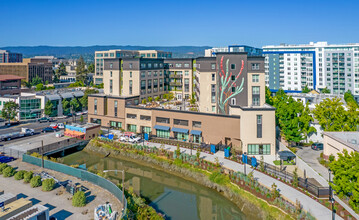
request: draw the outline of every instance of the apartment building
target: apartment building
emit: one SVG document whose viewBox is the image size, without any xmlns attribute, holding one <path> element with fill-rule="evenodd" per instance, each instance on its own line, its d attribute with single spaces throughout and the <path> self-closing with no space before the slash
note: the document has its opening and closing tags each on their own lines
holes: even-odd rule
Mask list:
<svg viewBox="0 0 359 220">
<path fill-rule="evenodd" d="M 359 44 L 342 44 L 338 45 L 321 42 L 311 43 L 304 45 L 294 45 L 282 44 L 278 46 L 263 46 L 263 52 L 265 59 L 266 85 L 272 90 L 277 90 L 280 88 L 290 91 L 295 92 L 301 91 L 306 85 L 311 89 L 320 90 L 324 88 L 329 88 L 332 94 L 344 94 L 347 90 L 351 90 L 354 96 L 359 99 Z"/>
<path fill-rule="evenodd" d="M 36 77 L 36 76 L 41 78 L 43 82 L 49 81 L 47 82 L 52 83 L 53 77 L 52 63 L 47 59 L 27 58 L 29 59 L 23 59 L 23 62 L 19 63 L 0 63 L 0 75 L 14 75 L 22 77 L 27 81 L 32 81 L 32 79 Z"/>
<path fill-rule="evenodd" d="M 16 53 L 5 50 L 0 50 L 0 63 L 21 63 L 23 58 L 21 53 Z"/>
<path fill-rule="evenodd" d="M 9 95 L 20 94 L 21 92 L 21 80 L 25 78 L 13 75 L 0 75 L 0 95 Z"/>
<path fill-rule="evenodd" d="M 239 150 L 252 155 L 275 154 L 275 109 L 265 103 L 265 88 L 264 57 L 248 56 L 246 52 L 218 53 L 216 57 L 205 57 L 194 60 L 188 59 L 175 59 L 171 60 L 135 58 L 111 59 L 106 59 L 104 74 L 106 80 L 104 84 L 105 94 L 95 94 L 89 95 L 88 103 L 89 115 L 88 120 L 92 123 L 97 123 L 105 126 L 119 128 L 138 133 L 146 132 L 157 138 L 171 138 L 199 143 L 216 144 L 220 143 L 232 146 Z M 185 71 L 190 68 L 196 72 L 195 79 L 195 84 L 196 95 L 199 100 L 200 112 L 196 112 L 176 109 L 165 106 L 151 107 L 139 104 L 143 98 L 149 95 L 154 97 L 153 91 L 148 95 L 148 85 L 153 85 L 153 79 L 148 77 L 148 70 L 153 77 L 154 64 L 164 61 L 163 70 L 168 72 L 163 77 L 171 80 L 171 71 Z M 177 69 L 169 66 L 177 63 Z M 142 84 L 146 94 L 142 93 Z M 132 95 L 128 92 L 132 87 Z M 205 108 L 201 107 L 202 105 L 211 107 Z M 190 65 L 184 68 L 185 63 Z M 206 100 L 211 101 L 209 106 Z M 212 92 L 208 93 L 208 87 Z M 171 88 L 170 80 L 168 87 Z M 211 110 L 213 105 L 215 111 Z"/>
<path fill-rule="evenodd" d="M 164 59 L 129 58 L 110 58 L 104 60 L 104 69 L 103 73 L 104 79 L 103 81 L 105 94 L 116 96 L 139 96 L 141 101 L 150 97 L 154 98 L 154 97 L 162 95 L 168 91 L 167 86 L 165 83 L 165 74 Z"/>
<path fill-rule="evenodd" d="M 111 58 L 109 59 L 116 58 L 132 58 L 136 57 L 149 58 L 169 58 L 173 57 L 171 52 L 167 52 L 154 50 L 122 50 L 118 49 L 116 50 L 100 51 L 96 51 L 95 54 L 95 67 L 94 84 L 99 84 L 103 83 L 104 75 L 103 77 L 104 71 L 104 59 Z"/>
<path fill-rule="evenodd" d="M 190 58 L 173 58 L 171 59 L 166 59 L 164 60 L 166 75 L 168 78 L 164 80 L 168 80 L 169 89 L 174 95 L 177 100 L 181 100 L 185 99 L 186 100 L 191 99 L 194 91 L 193 77 L 193 73 L 195 70 L 194 63 L 194 59 Z"/>
<path fill-rule="evenodd" d="M 220 53 L 237 52 L 245 52 L 249 55 L 247 56 L 262 56 L 262 54 L 263 50 L 261 48 L 257 48 L 245 45 L 230 45 L 226 47 L 217 47 L 205 50 L 205 57 L 215 57 L 216 55 L 216 53 Z"/>
</svg>

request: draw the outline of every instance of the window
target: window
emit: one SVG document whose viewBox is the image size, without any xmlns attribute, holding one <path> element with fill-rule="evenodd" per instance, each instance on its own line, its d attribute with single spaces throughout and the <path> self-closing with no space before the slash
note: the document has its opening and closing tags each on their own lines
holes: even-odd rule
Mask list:
<svg viewBox="0 0 359 220">
<path fill-rule="evenodd" d="M 140 115 L 140 120 L 151 121 L 151 116 Z"/>
<path fill-rule="evenodd" d="M 132 95 L 132 80 L 129 80 L 129 94 Z"/>
<path fill-rule="evenodd" d="M 152 88 L 152 80 L 148 80 L 147 83 L 147 88 L 150 89 Z"/>
<path fill-rule="evenodd" d="M 117 117 L 118 113 L 118 101 L 114 101 L 114 116 Z"/>
<path fill-rule="evenodd" d="M 189 76 L 189 71 L 185 71 L 185 76 Z"/>
<path fill-rule="evenodd" d="M 211 68 L 212 70 L 216 69 L 216 64 L 214 63 L 211 64 Z"/>
<path fill-rule="evenodd" d="M 252 106 L 259 106 L 260 104 L 260 87 L 258 86 L 253 86 L 252 89 Z"/>
<path fill-rule="evenodd" d="M 215 106 L 212 106 L 212 112 L 215 112 Z"/>
<path fill-rule="evenodd" d="M 259 70 L 260 66 L 260 64 L 258 63 L 253 63 L 251 64 L 252 70 Z"/>
<path fill-rule="evenodd" d="M 97 114 L 97 99 L 94 99 L 94 114 Z"/>
<path fill-rule="evenodd" d="M 185 63 L 184 66 L 184 67 L 188 68 L 190 66 L 189 63 Z"/>
<path fill-rule="evenodd" d="M 110 127 L 113 128 L 122 128 L 122 122 L 120 122 L 110 121 Z"/>
<path fill-rule="evenodd" d="M 247 153 L 249 155 L 270 155 L 270 153 L 271 149 L 270 144 L 248 144 L 248 148 Z"/>
<path fill-rule="evenodd" d="M 259 82 L 259 75 L 257 74 L 253 74 L 252 77 L 252 82 Z"/>
<path fill-rule="evenodd" d="M 130 78 L 132 78 L 132 72 L 130 72 Z"/>
<path fill-rule="evenodd" d="M 260 87 L 258 86 L 253 86 L 252 89 L 252 94 L 259 95 L 260 93 Z"/>
<path fill-rule="evenodd" d="M 212 81 L 215 81 L 215 73 L 212 73 Z"/>
<path fill-rule="evenodd" d="M 176 119 L 174 119 L 173 124 L 176 125 L 188 126 L 188 120 Z"/>
<path fill-rule="evenodd" d="M 257 115 L 257 138 L 262 138 L 262 115 Z"/>
<path fill-rule="evenodd" d="M 132 114 L 128 113 L 126 117 L 130 119 L 136 119 L 137 117 L 137 115 L 136 114 Z"/>
<path fill-rule="evenodd" d="M 113 68 L 113 63 L 110 63 L 109 68 L 113 69 L 111 68 Z"/>
<path fill-rule="evenodd" d="M 110 71 L 110 77 L 112 77 L 112 71 Z"/>
<path fill-rule="evenodd" d="M 231 78 L 232 81 L 235 81 L 236 76 L 234 75 L 232 75 Z"/>
<path fill-rule="evenodd" d="M 131 63 L 129 63 L 129 68 L 132 69 L 133 68 L 133 64 Z"/>
<path fill-rule="evenodd" d="M 236 69 L 236 64 L 231 64 L 231 68 L 232 70 Z"/>
<path fill-rule="evenodd" d="M 111 78 L 110 83 L 110 93 L 114 92 L 113 91 L 113 82 Z"/>
<path fill-rule="evenodd" d="M 235 87 L 231 87 L 231 91 L 234 93 L 236 88 Z"/>
<path fill-rule="evenodd" d="M 192 121 L 192 126 L 196 128 L 201 128 L 201 122 L 197 121 Z"/>
<path fill-rule="evenodd" d="M 236 99 L 235 98 L 231 98 L 231 105 L 236 105 Z"/>
<path fill-rule="evenodd" d="M 216 101 L 216 86 L 217 85 L 213 84 L 211 86 L 211 103 L 215 103 Z"/>
<path fill-rule="evenodd" d="M 157 117 L 156 118 L 156 122 L 159 123 L 164 123 L 169 124 L 170 123 L 170 119 L 169 118 Z"/>
<path fill-rule="evenodd" d="M 145 90 L 146 88 L 146 80 L 141 80 L 141 90 Z"/>
<path fill-rule="evenodd" d="M 127 126 L 127 130 L 133 132 L 137 132 L 137 126 L 136 125 L 128 124 Z"/>
<path fill-rule="evenodd" d="M 148 63 L 148 68 L 152 68 L 152 64 L 150 63 Z"/>
<path fill-rule="evenodd" d="M 145 72 L 141 72 L 141 78 L 143 78 L 147 75 L 146 74 Z"/>
<path fill-rule="evenodd" d="M 156 129 L 156 136 L 160 138 L 170 138 L 170 131 L 160 130 L 161 129 Z"/>
</svg>

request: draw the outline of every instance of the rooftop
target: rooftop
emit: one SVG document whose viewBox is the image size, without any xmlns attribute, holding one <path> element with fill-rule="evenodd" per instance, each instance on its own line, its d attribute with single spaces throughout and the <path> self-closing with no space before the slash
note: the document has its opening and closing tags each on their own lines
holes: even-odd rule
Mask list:
<svg viewBox="0 0 359 220">
<path fill-rule="evenodd" d="M 359 132 L 323 132 L 324 136 L 326 136 L 330 137 L 335 140 L 341 143 L 358 152 L 359 152 Z"/>
<path fill-rule="evenodd" d="M 40 204 L 37 204 L 27 209 L 22 212 L 21 212 L 16 215 L 8 219 L 11 220 L 17 220 L 30 219 L 30 218 L 35 216 L 41 213 L 46 210 L 48 210 L 48 208 Z"/>
<path fill-rule="evenodd" d="M 309 42 L 309 44 L 287 44 L 283 43 L 279 45 L 271 45 L 263 46 L 263 49 L 280 48 L 299 48 L 304 47 L 308 48 L 321 47 L 344 47 L 359 46 L 359 43 L 355 43 L 339 44 L 328 44 L 328 42 L 319 42 L 313 43 L 315 42 Z"/>
</svg>

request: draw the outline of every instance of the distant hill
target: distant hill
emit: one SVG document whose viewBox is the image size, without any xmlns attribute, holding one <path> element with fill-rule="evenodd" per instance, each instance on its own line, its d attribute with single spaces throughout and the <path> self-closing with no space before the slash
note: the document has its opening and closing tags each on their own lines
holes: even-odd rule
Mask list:
<svg viewBox="0 0 359 220">
<path fill-rule="evenodd" d="M 74 47 L 68 46 L 24 46 L 4 47 L 0 48 L 1 49 L 22 53 L 24 57 L 43 56 L 47 55 L 50 56 L 69 58 L 78 58 L 81 54 L 87 62 L 93 62 L 94 56 L 94 52 L 97 51 L 114 49 L 133 50 L 145 50 L 152 49 L 159 50 L 168 51 L 173 53 L 173 57 L 180 58 L 189 57 L 189 58 L 193 57 L 204 56 L 204 50 L 212 47 L 207 46 L 129 46 L 131 45 L 123 46 L 112 45 L 106 46 L 101 46 L 97 45 L 95 46 L 72 46 Z"/>
</svg>

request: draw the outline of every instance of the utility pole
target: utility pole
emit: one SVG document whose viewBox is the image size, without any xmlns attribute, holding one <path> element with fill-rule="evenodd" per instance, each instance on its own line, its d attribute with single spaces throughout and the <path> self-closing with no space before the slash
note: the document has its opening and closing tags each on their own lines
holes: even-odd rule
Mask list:
<svg viewBox="0 0 359 220">
<path fill-rule="evenodd" d="M 42 168 L 44 168 L 44 149 L 43 140 L 41 140 L 41 150 L 42 148 L 41 152 L 43 153 L 41 153 L 42 157 Z"/>
</svg>

